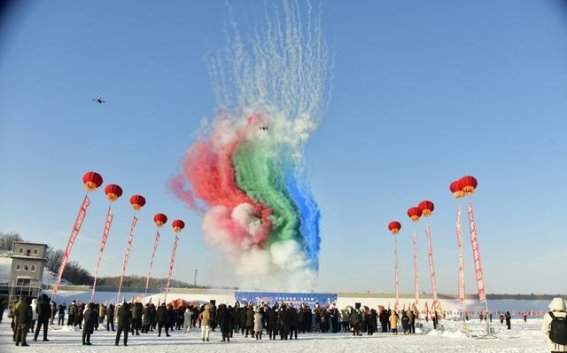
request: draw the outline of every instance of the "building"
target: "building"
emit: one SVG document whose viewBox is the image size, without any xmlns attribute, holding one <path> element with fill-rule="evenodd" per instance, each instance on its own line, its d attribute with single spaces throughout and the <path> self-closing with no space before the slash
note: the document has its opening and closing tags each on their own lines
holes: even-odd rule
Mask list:
<svg viewBox="0 0 567 353">
<path fill-rule="evenodd" d="M 46 244 L 25 242 L 16 240 L 13 244 L 11 259 L 12 259 L 9 284 L 10 297 L 31 296 L 36 297 L 41 292 L 44 269 L 47 262 L 46 253 L 48 247 Z"/>
</svg>

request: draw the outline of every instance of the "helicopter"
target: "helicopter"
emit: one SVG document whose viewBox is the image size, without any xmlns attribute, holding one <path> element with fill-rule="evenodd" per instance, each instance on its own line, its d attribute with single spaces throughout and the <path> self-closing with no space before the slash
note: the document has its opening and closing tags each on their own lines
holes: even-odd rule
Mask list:
<svg viewBox="0 0 567 353">
<path fill-rule="evenodd" d="M 98 98 L 94 98 L 91 100 L 98 104 L 102 104 L 106 103 L 106 101 L 100 97 Z"/>
</svg>

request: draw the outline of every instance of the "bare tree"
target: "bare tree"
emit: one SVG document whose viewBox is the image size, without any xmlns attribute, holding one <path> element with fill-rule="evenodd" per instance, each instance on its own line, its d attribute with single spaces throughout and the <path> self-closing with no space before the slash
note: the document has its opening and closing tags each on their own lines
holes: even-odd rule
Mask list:
<svg viewBox="0 0 567 353">
<path fill-rule="evenodd" d="M 14 232 L 7 233 L 1 232 L 0 233 L 0 250 L 6 250 L 10 251 L 12 250 L 12 246 L 14 241 L 21 241 L 23 240 L 19 234 Z"/>
</svg>

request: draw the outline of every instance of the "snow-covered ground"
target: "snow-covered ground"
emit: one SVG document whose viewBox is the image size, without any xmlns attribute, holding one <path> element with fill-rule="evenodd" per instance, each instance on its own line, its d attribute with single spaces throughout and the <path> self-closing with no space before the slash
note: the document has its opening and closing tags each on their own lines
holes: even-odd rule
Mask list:
<svg viewBox="0 0 567 353">
<path fill-rule="evenodd" d="M 510 353 L 514 352 L 523 353 L 547 352 L 544 338 L 540 331 L 541 319 L 531 319 L 526 323 L 520 320 L 512 320 L 512 330 L 507 330 L 497 321 L 493 322 L 497 338 L 487 339 L 468 337 L 460 331 L 462 323 L 450 321 L 443 321 L 444 331 L 433 331 L 430 323 L 424 323 L 424 333 L 406 336 L 381 333 L 372 336 L 354 337 L 346 333 L 330 334 L 310 334 L 300 335 L 298 341 L 270 341 L 264 334 L 262 342 L 236 334 L 229 344 L 221 342 L 220 332 L 211 332 L 210 342 L 203 343 L 200 339 L 199 331 L 195 329 L 187 334 L 176 331 L 169 337 L 158 337 L 156 332 L 128 338 L 128 347 L 119 346 L 121 352 L 135 351 L 141 353 L 184 352 L 216 352 L 247 353 L 284 352 L 288 353 L 301 352 L 335 353 L 344 352 L 382 352 L 389 353 L 412 352 L 435 352 Z M 13 346 L 9 321 L 5 318 L 0 327 L 0 352 L 8 352 L 25 351 L 42 353 L 107 352 L 118 350 L 114 345 L 114 334 L 105 330 L 96 331 L 91 340 L 92 346 L 81 346 L 81 334 L 78 330 L 70 331 L 66 325 L 62 328 L 55 325 L 49 332 L 49 342 L 33 341 L 33 336 L 28 335 L 28 343 L 32 346 L 26 349 Z M 473 336 L 483 333 L 484 325 L 475 320 L 468 323 L 468 327 Z"/>
</svg>

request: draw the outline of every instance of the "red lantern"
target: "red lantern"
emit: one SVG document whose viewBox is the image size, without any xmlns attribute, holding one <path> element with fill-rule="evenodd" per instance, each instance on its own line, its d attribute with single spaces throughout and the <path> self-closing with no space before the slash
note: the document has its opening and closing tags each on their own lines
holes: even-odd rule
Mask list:
<svg viewBox="0 0 567 353">
<path fill-rule="evenodd" d="M 465 194 L 463 190 L 462 180 L 458 180 L 453 182 L 450 184 L 450 190 L 455 198 L 461 198 L 465 196 Z"/>
<path fill-rule="evenodd" d="M 112 202 L 117 200 L 117 199 L 121 197 L 123 192 L 121 187 L 118 185 L 114 184 L 110 184 L 105 187 L 105 192 L 108 200 Z"/>
<path fill-rule="evenodd" d="M 388 229 L 393 233 L 391 234 L 396 234 L 400 231 L 401 227 L 401 224 L 397 221 L 393 221 L 388 224 Z"/>
<path fill-rule="evenodd" d="M 412 207 L 408 209 L 407 214 L 410 217 L 412 221 L 419 221 L 420 218 L 422 214 L 422 210 L 418 207 Z"/>
<path fill-rule="evenodd" d="M 140 195 L 134 195 L 130 198 L 130 202 L 134 210 L 139 210 L 145 205 L 146 201 L 144 197 Z"/>
<path fill-rule="evenodd" d="M 434 204 L 430 201 L 426 200 L 419 203 L 418 208 L 422 211 L 422 215 L 426 217 L 429 217 L 432 213 L 434 209 Z"/>
<path fill-rule="evenodd" d="M 96 189 L 102 185 L 103 181 L 103 179 L 101 175 L 95 172 L 91 171 L 84 174 L 83 179 L 84 184 L 87 191 L 91 192 L 96 190 Z"/>
<path fill-rule="evenodd" d="M 175 232 L 178 233 L 182 231 L 185 226 L 185 223 L 181 220 L 176 220 L 172 222 L 172 226 Z"/>
<path fill-rule="evenodd" d="M 157 227 L 162 227 L 167 221 L 168 220 L 166 215 L 161 213 L 159 213 L 155 215 L 153 219 Z"/>
<path fill-rule="evenodd" d="M 477 179 L 472 176 L 466 176 L 462 178 L 461 178 L 460 182 L 461 182 L 463 188 L 462 189 L 463 191 L 466 195 L 473 194 L 478 184 Z"/>
</svg>

